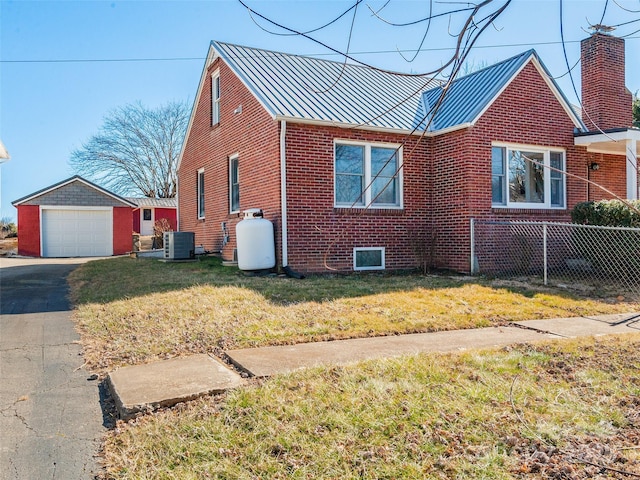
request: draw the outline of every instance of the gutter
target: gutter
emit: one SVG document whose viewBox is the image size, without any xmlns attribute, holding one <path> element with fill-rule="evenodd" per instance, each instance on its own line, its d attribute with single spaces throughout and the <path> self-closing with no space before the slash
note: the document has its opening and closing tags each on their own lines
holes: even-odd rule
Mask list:
<svg viewBox="0 0 640 480">
<path fill-rule="evenodd" d="M 288 266 L 288 247 L 287 214 L 287 193 L 286 170 L 286 120 L 280 120 L 280 151 L 281 183 L 281 217 L 282 239 L 282 267 L 284 268 Z"/>
<path fill-rule="evenodd" d="M 288 121 L 292 123 L 301 124 L 342 128 L 347 128 L 351 129 L 405 135 L 410 135 L 420 137 L 432 137 L 471 127 L 476 122 L 468 122 L 438 130 L 429 130 L 431 131 L 417 130 L 413 131 L 402 129 L 365 125 L 356 125 L 348 123 L 325 120 L 308 119 L 279 115 L 272 116 L 276 121 L 284 122 Z"/>
</svg>

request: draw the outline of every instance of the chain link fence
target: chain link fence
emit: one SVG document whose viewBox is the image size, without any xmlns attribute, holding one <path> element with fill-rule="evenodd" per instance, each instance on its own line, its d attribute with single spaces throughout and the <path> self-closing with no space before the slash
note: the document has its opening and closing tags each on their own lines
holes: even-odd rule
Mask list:
<svg viewBox="0 0 640 480">
<path fill-rule="evenodd" d="M 590 226 L 562 223 L 506 221 L 493 221 L 473 219 L 471 223 L 472 273 L 501 277 L 539 277 L 546 284 L 577 285 L 596 288 L 607 286 L 626 289 L 635 293 L 640 292 L 640 229 L 636 228 Z"/>
</svg>

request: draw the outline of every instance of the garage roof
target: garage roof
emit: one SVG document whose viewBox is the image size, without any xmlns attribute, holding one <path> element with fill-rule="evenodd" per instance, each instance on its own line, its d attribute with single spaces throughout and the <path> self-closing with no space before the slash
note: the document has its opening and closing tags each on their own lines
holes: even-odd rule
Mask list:
<svg viewBox="0 0 640 480">
<path fill-rule="evenodd" d="M 79 182 L 103 194 L 108 196 L 121 203 L 125 206 L 136 207 L 136 204 L 105 189 L 77 175 L 76 175 L 67 179 L 21 198 L 12 202 L 12 205 L 16 207 L 22 204 L 24 204 L 41 196 L 75 182 Z"/>
</svg>

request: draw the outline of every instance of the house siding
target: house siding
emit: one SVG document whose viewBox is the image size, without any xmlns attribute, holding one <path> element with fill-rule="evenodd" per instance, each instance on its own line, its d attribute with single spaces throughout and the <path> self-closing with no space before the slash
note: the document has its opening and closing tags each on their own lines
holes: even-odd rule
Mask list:
<svg viewBox="0 0 640 480">
<path fill-rule="evenodd" d="M 155 220 L 167 219 L 169 223 L 172 230 L 177 230 L 177 216 L 175 208 L 155 208 L 154 215 Z M 138 215 L 138 222 L 140 221 L 140 217 Z"/>
<path fill-rule="evenodd" d="M 142 211 L 142 209 L 134 209 L 132 212 L 132 224 L 133 232 L 139 233 L 140 231 L 140 226 Z"/>
<path fill-rule="evenodd" d="M 21 204 L 24 205 L 38 205 L 61 206 L 123 206 L 122 202 L 91 187 L 79 181 L 75 181 L 33 198 Z"/>
<path fill-rule="evenodd" d="M 132 251 L 132 234 L 133 230 L 132 207 L 113 207 L 113 255 L 122 255 Z"/>
<path fill-rule="evenodd" d="M 217 60 L 208 70 L 183 153 L 179 171 L 180 185 L 179 201 L 180 217 L 180 231 L 194 231 L 196 244 L 201 245 L 208 251 L 221 252 L 223 259 L 232 260 L 235 246 L 235 227 L 242 217 L 239 213 L 229 214 L 229 157 L 238 153 L 240 188 L 240 211 L 252 208 L 262 208 L 265 218 L 274 223 L 277 241 L 276 250 L 280 252 L 280 240 L 281 232 L 279 125 L 264 109 L 224 62 Z M 211 127 L 211 74 L 219 69 L 221 86 L 220 123 Z M 205 189 L 205 218 L 199 220 L 197 212 L 197 170 L 204 167 Z M 229 242 L 223 246 L 223 222 L 229 235 Z M 242 104 L 242 113 L 233 113 Z"/>
<path fill-rule="evenodd" d="M 18 255 L 39 257 L 41 255 L 40 246 L 40 207 L 37 205 L 21 205 L 17 207 L 18 227 Z"/>
</svg>

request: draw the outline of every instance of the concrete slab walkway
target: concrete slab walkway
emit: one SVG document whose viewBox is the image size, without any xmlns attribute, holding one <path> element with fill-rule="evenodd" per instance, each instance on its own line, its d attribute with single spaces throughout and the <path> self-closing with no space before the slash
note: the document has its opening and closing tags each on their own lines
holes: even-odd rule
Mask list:
<svg viewBox="0 0 640 480">
<path fill-rule="evenodd" d="M 239 375 L 208 355 L 201 354 L 187 357 L 180 357 L 148 364 L 121 368 L 110 374 L 108 380 L 120 417 L 124 419 L 130 418 L 139 412 L 171 405 L 203 396 L 222 392 L 241 385 L 244 381 Z"/>
<path fill-rule="evenodd" d="M 515 323 L 511 326 L 392 336 L 309 343 L 296 345 L 232 350 L 226 352 L 227 356 L 236 367 L 256 377 L 265 377 L 319 365 L 336 364 L 346 364 L 370 359 L 394 357 L 425 352 L 447 352 L 496 347 L 520 343 L 583 336 L 594 336 L 640 332 L 640 313 L 527 321 Z M 207 355 L 197 355 L 119 369 L 109 375 L 109 382 L 121 416 L 127 418 L 139 412 L 162 406 L 169 406 L 185 400 L 239 386 L 243 384 L 242 378 L 217 360 Z"/>
</svg>

